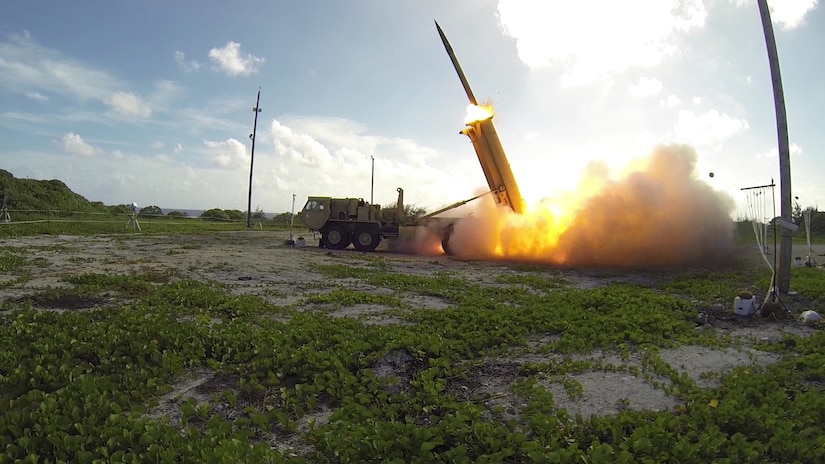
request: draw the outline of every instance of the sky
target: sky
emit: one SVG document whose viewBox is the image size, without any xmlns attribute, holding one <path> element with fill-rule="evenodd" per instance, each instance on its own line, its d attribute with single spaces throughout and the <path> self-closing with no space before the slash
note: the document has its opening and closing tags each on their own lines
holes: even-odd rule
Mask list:
<svg viewBox="0 0 825 464">
<path fill-rule="evenodd" d="M 450 41 L 478 99 L 494 105 L 496 127 L 526 202 L 575 190 L 580 174 L 595 160 L 618 173 L 632 160 L 650 154 L 658 144 L 687 144 L 697 152 L 695 175 L 734 200 L 739 217 L 747 212 L 742 188 L 778 181 L 777 137 L 771 79 L 756 0 L 465 0 L 237 1 L 200 0 L 121 2 L 2 0 L 0 4 L 0 167 L 22 178 L 59 179 L 89 200 L 188 209 L 246 209 L 256 94 L 260 87 L 260 109 L 256 127 L 252 208 L 277 213 L 300 209 L 308 195 L 364 198 L 385 205 L 395 201 L 397 187 L 404 187 L 406 201 L 431 210 L 475 195 L 487 185 L 469 140 L 459 133 L 468 101 L 432 22 L 437 19 Z M 825 13 L 817 0 L 773 0 L 771 8 L 782 71 L 790 135 L 793 194 L 803 206 L 825 206 L 822 112 L 825 104 Z"/>
</svg>

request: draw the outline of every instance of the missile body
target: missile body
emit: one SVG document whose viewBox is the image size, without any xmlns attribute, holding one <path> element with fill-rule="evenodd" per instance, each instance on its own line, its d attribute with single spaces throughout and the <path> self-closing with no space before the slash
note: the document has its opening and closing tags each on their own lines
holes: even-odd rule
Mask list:
<svg viewBox="0 0 825 464">
<path fill-rule="evenodd" d="M 501 143 L 491 117 L 468 123 L 461 133 L 469 137 L 475 150 L 490 189 L 494 194 L 497 204 L 505 205 L 518 214 L 522 214 L 525 209 L 524 202 Z M 476 98 L 449 42 L 439 24 L 435 22 L 438 33 L 456 71 L 469 100 L 472 105 L 478 105 Z"/>
</svg>

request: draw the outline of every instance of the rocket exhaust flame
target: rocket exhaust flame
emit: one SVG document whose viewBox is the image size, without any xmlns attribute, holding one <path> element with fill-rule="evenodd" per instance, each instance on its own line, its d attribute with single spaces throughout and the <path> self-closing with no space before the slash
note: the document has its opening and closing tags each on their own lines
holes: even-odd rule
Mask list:
<svg viewBox="0 0 825 464">
<path fill-rule="evenodd" d="M 494 116 L 494 112 L 492 106 L 486 105 L 481 105 L 469 104 L 467 107 L 466 114 L 464 120 L 464 125 L 469 125 L 475 122 L 484 121 L 482 120 L 490 119 Z"/>
<path fill-rule="evenodd" d="M 667 266 L 717 262 L 726 257 L 733 247 L 733 222 L 730 216 L 734 207 L 733 199 L 702 182 L 695 171 L 696 153 L 692 148 L 682 145 L 657 146 L 650 156 L 636 161 L 622 178 L 615 180 L 608 178 L 603 165 L 593 164 L 584 172 L 577 192 L 543 200 L 519 215 L 488 202 L 471 218 L 460 219 L 455 225 L 450 244 L 451 251 L 460 259 L 499 259 L 529 261 L 564 266 L 595 266 L 618 267 Z"/>
</svg>

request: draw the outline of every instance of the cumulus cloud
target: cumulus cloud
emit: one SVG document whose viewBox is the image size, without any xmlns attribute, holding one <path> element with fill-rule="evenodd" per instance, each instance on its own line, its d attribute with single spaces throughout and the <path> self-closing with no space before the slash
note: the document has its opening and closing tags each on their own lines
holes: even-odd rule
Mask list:
<svg viewBox="0 0 825 464">
<path fill-rule="evenodd" d="M 314 166 L 326 168 L 331 166 L 333 160 L 328 148 L 308 134 L 304 133 L 298 133 L 292 129 L 281 125 L 277 120 L 273 120 L 271 128 L 273 134 L 275 138 L 275 144 L 277 153 L 288 158 L 290 161 L 307 166 Z"/>
<path fill-rule="evenodd" d="M 25 95 L 29 93 L 41 91 L 82 100 L 93 99 L 102 100 L 122 85 L 118 80 L 106 72 L 69 57 L 58 51 L 44 47 L 36 42 L 27 30 L 20 33 L 11 34 L 7 40 L 0 43 L 0 87 Z"/>
<path fill-rule="evenodd" d="M 232 76 L 249 75 L 257 72 L 259 67 L 264 61 L 264 59 L 241 51 L 241 44 L 229 40 L 223 48 L 212 48 L 208 55 L 214 64 L 216 69 Z"/>
<path fill-rule="evenodd" d="M 778 147 L 773 147 L 766 152 L 757 155 L 758 158 L 778 158 Z M 803 149 L 799 145 L 795 143 L 791 143 L 789 147 L 789 154 L 792 156 L 797 156 L 803 154 Z"/>
<path fill-rule="evenodd" d="M 680 106 L 682 102 L 678 96 L 672 94 L 665 99 L 660 101 L 660 105 L 670 109 L 675 108 Z"/>
<path fill-rule="evenodd" d="M 663 88 L 663 84 L 659 79 L 646 77 L 640 77 L 638 81 L 629 85 L 628 90 L 631 95 L 637 98 L 645 98 L 654 96 L 660 93 Z"/>
<path fill-rule="evenodd" d="M 181 143 L 177 143 L 176 146 L 173 151 L 174 151 L 175 154 L 179 153 L 183 151 L 183 147 L 182 147 Z"/>
<path fill-rule="evenodd" d="M 84 156 L 92 156 L 98 153 L 99 149 L 89 144 L 79 135 L 72 132 L 68 132 L 63 135 L 62 140 L 63 149 L 68 153 Z"/>
<path fill-rule="evenodd" d="M 337 118 L 298 117 L 271 121 L 270 132 L 275 148 L 274 159 L 266 179 L 279 189 L 302 192 L 308 195 L 352 196 L 369 197 L 370 191 L 371 156 L 375 158 L 375 202 L 384 204 L 394 201 L 397 187 L 404 188 L 409 202 L 433 209 L 472 196 L 476 187 L 483 183 L 483 177 L 476 176 L 478 184 L 467 184 L 463 174 L 455 174 L 461 169 L 456 167 L 451 175 L 435 166 L 440 162 L 430 163 L 440 155 L 432 149 L 400 137 L 389 137 L 373 133 L 368 127 L 353 121 Z M 258 153 L 256 149 L 256 171 L 258 163 Z M 474 159 L 474 155 L 467 153 L 468 159 Z M 472 167 L 477 168 L 477 161 Z"/>
<path fill-rule="evenodd" d="M 207 150 L 207 156 L 214 164 L 222 168 L 233 169 L 243 166 L 248 166 L 249 162 L 249 157 L 246 152 L 246 148 L 243 143 L 233 138 L 222 141 L 214 141 L 204 140 L 204 145 Z"/>
<path fill-rule="evenodd" d="M 137 95 L 131 92 L 116 92 L 104 100 L 104 103 L 112 109 L 116 113 L 126 117 L 143 118 L 149 118 L 152 114 L 152 108 Z"/>
<path fill-rule="evenodd" d="M 716 108 L 700 114 L 697 114 L 689 110 L 679 110 L 678 115 L 678 120 L 675 130 L 676 137 L 683 141 L 699 147 L 717 146 L 738 133 L 749 130 L 749 123 L 745 120 L 732 117 L 725 113 L 720 113 Z"/>
<path fill-rule="evenodd" d="M 180 51 L 174 51 L 174 59 L 180 69 L 186 72 L 197 72 L 201 65 L 197 60 L 187 60 L 184 52 Z"/>
<path fill-rule="evenodd" d="M 803 24 L 808 13 L 815 9 L 819 0 L 770 0 L 769 5 L 772 22 L 779 25 L 784 29 L 793 29 Z M 755 0 L 731 0 L 736 6 L 753 6 Z"/>
<path fill-rule="evenodd" d="M 26 96 L 31 99 L 40 102 L 46 102 L 50 99 L 48 97 L 36 91 L 26 92 Z"/>
<path fill-rule="evenodd" d="M 498 17 L 504 33 L 514 38 L 520 59 L 531 68 L 558 66 L 563 69 L 562 84 L 569 86 L 588 84 L 599 80 L 602 76 L 617 73 L 633 67 L 647 68 L 658 65 L 667 57 L 677 53 L 680 35 L 704 26 L 707 15 L 703 0 L 630 0 L 619 2 L 612 0 L 583 0 L 574 2 L 559 0 L 498 0 Z"/>
</svg>

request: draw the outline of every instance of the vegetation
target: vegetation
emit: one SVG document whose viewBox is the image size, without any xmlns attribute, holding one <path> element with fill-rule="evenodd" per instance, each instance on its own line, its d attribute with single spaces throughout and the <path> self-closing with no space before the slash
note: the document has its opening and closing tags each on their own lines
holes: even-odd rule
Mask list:
<svg viewBox="0 0 825 464">
<path fill-rule="evenodd" d="M 94 213 L 110 213 L 110 208 L 98 202 L 90 202 L 80 195 L 73 192 L 62 182 L 58 180 L 45 180 L 17 179 L 7 171 L 0 169 L 0 192 L 8 192 L 8 198 L 7 207 L 11 210 L 18 210 L 30 212 L 47 212 L 52 211 Z"/>
<path fill-rule="evenodd" d="M 426 208 L 418 206 L 414 204 L 408 204 L 404 203 L 404 212 L 405 216 L 410 217 L 416 217 L 426 215 L 428 211 Z M 387 210 L 395 210 L 398 202 L 393 202 L 381 207 L 382 209 Z"/>
<path fill-rule="evenodd" d="M 139 210 L 139 215 L 143 217 L 152 216 L 162 216 L 163 214 L 162 209 L 158 206 L 152 205 L 144 207 Z"/>
<path fill-rule="evenodd" d="M 825 376 L 825 332 L 761 342 L 759 349 L 776 353 L 780 362 L 765 368 L 746 366 L 718 376 L 718 386 L 703 389 L 660 357 L 661 349 L 687 344 L 721 348 L 732 341 L 695 328 L 696 307 L 712 305 L 729 292 L 764 284 L 765 273 L 685 273 L 649 288 L 614 283 L 591 289 L 570 288 L 570 277 L 536 268 L 506 274 L 487 285 L 451 274 L 415 275 L 395 272 L 384 258 L 371 256 L 359 263 L 323 264 L 314 269 L 329 285 L 288 306 L 277 306 L 258 296 L 233 294 L 221 284 L 192 280 L 169 270 L 130 274 L 79 274 L 62 277 L 59 287 L 33 290 L 0 306 L 0 462 L 466 462 L 609 463 L 618 462 L 821 462 L 825 457 L 825 403 L 820 386 Z M 588 418 L 569 414 L 546 385 L 558 382 L 571 397 L 581 397 L 582 387 L 571 374 L 609 368 L 659 384 L 679 401 L 675 409 L 657 412 L 626 409 L 612 415 Z M 324 308 L 338 309 L 358 305 L 379 305 L 402 323 L 366 326 L 359 318 L 332 318 Z M 804 297 L 821 298 L 825 282 L 820 269 L 795 268 L 793 278 Z M 23 277 L 32 263 L 13 248 L 0 253 L 0 273 Z M 595 349 L 641 358 L 639 366 L 607 366 L 583 356 Z M 481 382 L 489 370 L 498 376 L 511 365 L 511 384 L 493 397 Z M 409 295 L 423 295 L 445 301 L 445 309 L 419 307 Z M 512 399 L 510 408 L 490 406 L 502 394 Z M 531 362 L 513 362 L 520 354 L 532 354 Z"/>
</svg>

